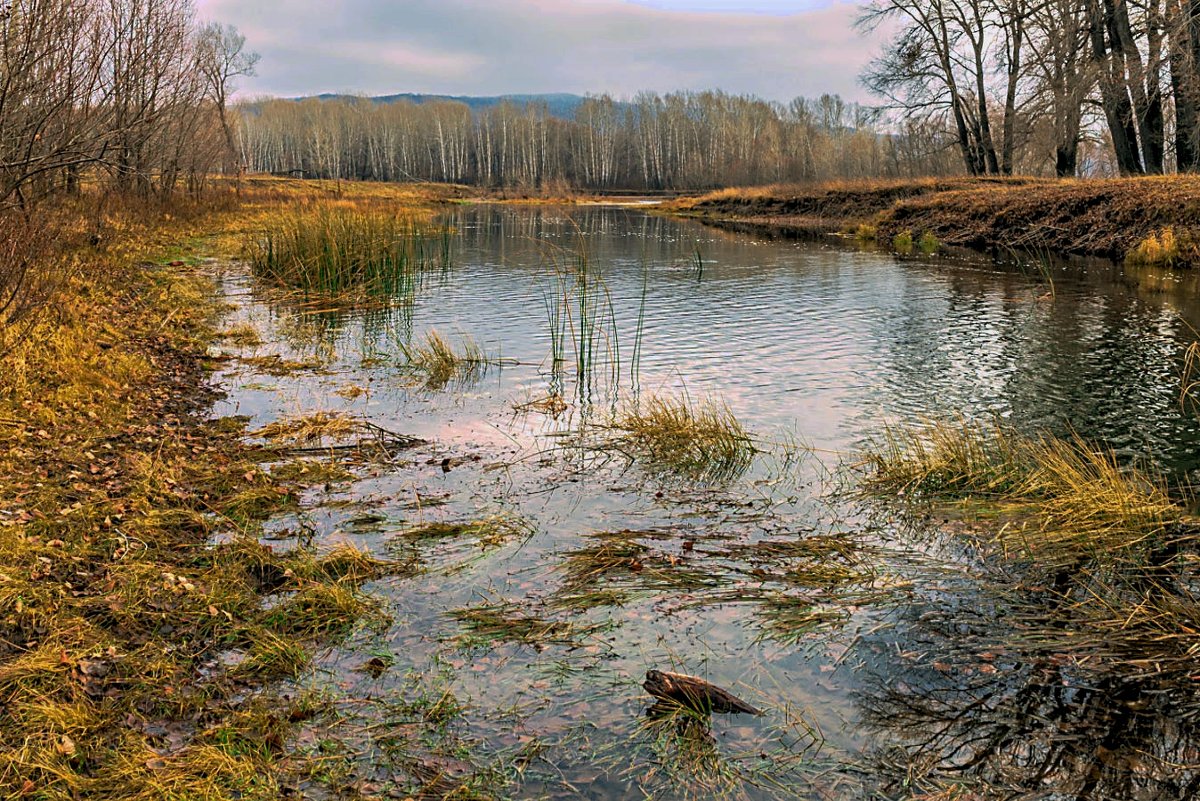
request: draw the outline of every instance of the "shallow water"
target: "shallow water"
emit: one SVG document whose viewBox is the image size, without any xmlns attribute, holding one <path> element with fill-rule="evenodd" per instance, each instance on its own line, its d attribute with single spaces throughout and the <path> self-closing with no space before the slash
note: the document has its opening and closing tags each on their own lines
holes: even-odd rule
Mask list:
<svg viewBox="0 0 1200 801">
<path fill-rule="evenodd" d="M 1181 474 L 1200 468 L 1200 423 L 1179 408 L 1180 370 L 1198 308 L 1171 279 L 1087 264 L 1054 269 L 1052 287 L 1038 272 L 962 260 L 898 260 L 891 255 L 726 233 L 625 208 L 530 209 L 479 206 L 456 212 L 453 266 L 429 275 L 414 297 L 382 311 L 312 313 L 269 300 L 240 269 L 228 270 L 224 287 L 237 308 L 227 323 L 250 323 L 268 343 L 240 355 L 323 359 L 324 368 L 274 378 L 238 361 L 218 377 L 229 394 L 217 413 L 251 415 L 255 425 L 319 410 L 349 410 L 382 427 L 430 441 L 393 464 L 366 466 L 358 483 L 312 494 L 303 515 L 274 523 L 282 547 L 299 533 L 326 544 L 349 540 L 376 553 L 420 558 L 424 574 L 375 584 L 394 617 L 385 631 L 364 631 L 325 658 L 318 677 L 364 720 L 358 770 L 380 791 L 431 782 L 378 733 L 412 726 L 413 712 L 400 699 L 451 694 L 457 703 L 425 759 L 452 777 L 475 775 L 495 792 L 518 797 L 857 797 L 875 783 L 891 744 L 932 719 L 901 715 L 912 687 L 942 687 L 893 654 L 944 649 L 910 624 L 911 608 L 937 608 L 947 596 L 905 583 L 930 575 L 892 529 L 832 493 L 842 461 L 889 423 L 958 415 L 1003 418 L 1019 428 L 1079 434 Z M 724 400 L 764 450 L 745 474 L 719 484 L 679 480 L 625 457 L 578 430 L 641 395 L 666 392 Z M 556 370 L 548 320 L 557 292 L 554 264 L 571 264 L 581 252 L 606 291 L 596 365 L 580 381 L 571 345 Z M 761 718 L 717 715 L 711 732 L 653 723 L 640 682 L 655 667 L 705 676 L 767 711 Z M 505 362 L 471 382 L 437 391 L 417 387 L 398 366 L 398 344 L 431 329 L 471 337 Z M 453 609 L 500 603 L 575 627 L 568 642 L 535 646 L 474 637 L 448 614 Z M 404 545 L 395 537 L 413 523 L 469 520 L 504 514 L 527 522 L 530 532 L 489 549 L 470 539 Z M 845 565 L 816 546 L 831 533 L 859 546 L 871 576 L 834 587 L 818 570 Z M 579 574 L 606 544 L 637 554 L 636 566 L 584 581 Z M 558 417 L 517 408 L 558 389 L 570 407 Z M 780 615 L 811 609 L 829 613 L 799 634 Z M 815 544 L 812 552 L 778 552 L 746 546 L 764 542 Z M 390 666 L 378 679 L 353 670 L 374 654 Z M 579 600 L 580 590 L 607 590 L 604 599 Z M 1167 797 L 1134 790 L 1097 797 Z"/>
</svg>

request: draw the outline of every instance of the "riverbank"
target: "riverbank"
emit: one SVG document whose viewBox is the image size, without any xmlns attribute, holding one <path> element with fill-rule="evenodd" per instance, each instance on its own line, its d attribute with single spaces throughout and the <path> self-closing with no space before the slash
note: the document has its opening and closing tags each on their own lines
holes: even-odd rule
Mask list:
<svg viewBox="0 0 1200 801">
<path fill-rule="evenodd" d="M 337 465 L 250 441 L 242 418 L 213 419 L 209 412 L 220 391 L 208 380 L 223 342 L 239 334 L 221 329 L 224 310 L 213 281 L 211 262 L 237 251 L 243 234 L 282 206 L 309 197 L 334 196 L 348 203 L 388 203 L 419 210 L 440 202 L 439 194 L 412 187 L 388 188 L 277 181 L 246 181 L 237 195 L 228 188 L 204 200 L 164 206 L 97 198 L 67 203 L 45 212 L 63 245 L 43 253 L 32 274 L 53 277 L 29 328 L 7 327 L 0 388 L 0 795 L 6 798 L 160 799 L 277 798 L 285 792 L 284 744 L 293 728 L 320 712 L 320 699 L 280 689 L 277 681 L 297 674 L 319 650 L 378 609 L 359 589 L 364 580 L 402 567 L 371 559 L 351 548 L 275 550 L 260 543 L 263 522 L 273 514 L 297 508 L 306 487 L 346 473 Z"/>
<path fill-rule="evenodd" d="M 775 187 L 723 191 L 663 205 L 664 210 L 719 225 L 760 229 L 795 235 L 854 235 L 901 249 L 925 238 L 926 242 L 1001 253 L 1016 250 L 1122 259 L 1162 266 L 1187 266 L 1200 261 L 1200 178 L 1193 176 L 1162 176 L 1132 179 L 1062 181 L 1030 178 L 990 179 L 959 178 L 824 184 L 802 187 Z"/>
</svg>

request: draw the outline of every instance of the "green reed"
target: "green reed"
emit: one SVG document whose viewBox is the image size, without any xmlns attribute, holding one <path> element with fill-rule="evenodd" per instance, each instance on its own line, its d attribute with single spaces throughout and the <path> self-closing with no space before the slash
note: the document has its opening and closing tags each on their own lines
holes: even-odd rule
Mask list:
<svg viewBox="0 0 1200 801">
<path fill-rule="evenodd" d="M 335 294 L 361 292 L 378 295 L 407 296 L 417 289 L 423 273 L 438 266 L 448 267 L 450 262 L 450 231 L 436 232 L 414 221 L 385 210 L 366 210 L 340 204 L 320 204 L 290 210 L 273 218 L 264 232 L 248 239 L 244 251 L 256 274 L 282 286 L 316 294 Z"/>
<path fill-rule="evenodd" d="M 560 378 L 571 356 L 580 396 L 589 398 L 597 388 L 597 379 L 604 376 L 609 382 L 609 388 L 614 389 L 620 385 L 623 370 L 622 341 L 615 302 L 602 272 L 592 264 L 582 243 L 575 250 L 555 253 L 551 261 L 551 283 L 543 295 L 550 337 L 552 374 Z M 629 364 L 631 379 L 635 387 L 641 359 L 650 271 L 643 267 L 642 284 Z"/>
<path fill-rule="evenodd" d="M 585 389 L 590 390 L 598 367 L 606 364 L 615 384 L 619 379 L 620 351 L 618 330 L 612 296 L 601 273 L 592 266 L 585 250 L 580 246 L 566 261 L 558 260 L 554 262 L 553 284 L 545 300 L 551 337 L 551 356 L 556 365 L 565 363 L 568 342 L 574 354 L 576 378 Z"/>
</svg>

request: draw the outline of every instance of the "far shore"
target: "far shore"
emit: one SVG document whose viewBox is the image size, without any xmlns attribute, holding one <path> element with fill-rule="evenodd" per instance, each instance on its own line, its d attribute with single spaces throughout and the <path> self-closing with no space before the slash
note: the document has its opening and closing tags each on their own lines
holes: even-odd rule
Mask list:
<svg viewBox="0 0 1200 801">
<path fill-rule="evenodd" d="M 662 210 L 714 224 L 767 230 L 794 235 L 852 235 L 904 251 L 922 243 L 933 250 L 946 245 L 997 253 L 1020 251 L 1108 258 L 1158 266 L 1189 267 L 1200 264 L 1200 175 L 1090 180 L 1060 180 L 1033 178 L 942 178 L 837 182 L 809 185 L 730 189 L 664 203 Z"/>
</svg>

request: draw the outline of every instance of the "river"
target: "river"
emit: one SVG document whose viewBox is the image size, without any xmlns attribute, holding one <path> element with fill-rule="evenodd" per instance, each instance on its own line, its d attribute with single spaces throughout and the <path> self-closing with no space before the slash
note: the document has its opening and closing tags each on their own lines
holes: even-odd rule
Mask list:
<svg viewBox="0 0 1200 801">
<path fill-rule="evenodd" d="M 248 347 L 216 379 L 228 395 L 216 412 L 251 416 L 253 426 L 318 411 L 346 412 L 429 443 L 354 469 L 360 480 L 312 491 L 302 513 L 272 521 L 273 545 L 350 542 L 374 554 L 415 560 L 421 573 L 373 583 L 391 623 L 362 629 L 326 653 L 302 685 L 326 692 L 357 733 L 337 749 L 329 733 L 316 732 L 296 747 L 333 753 L 378 793 L 470 786 L 480 797 L 683 798 L 903 797 L 904 776 L 932 764 L 985 787 L 1003 785 L 1007 773 L 1057 752 L 1044 797 L 1066 797 L 1081 768 L 1066 739 L 1085 752 L 1106 714 L 1095 675 L 1030 679 L 1028 668 L 991 655 L 958 669 L 948 637 L 913 623 L 958 614 L 1003 629 L 1003 609 L 975 599 L 945 546 L 909 540 L 906 527 L 845 496 L 854 454 L 891 425 L 958 416 L 1101 441 L 1128 461 L 1151 461 L 1178 478 L 1200 468 L 1200 420 L 1180 406 L 1180 372 L 1200 311 L 1184 285 L 1167 275 L 1133 275 L 1108 264 L 1002 265 L 964 257 L 898 257 L 875 250 L 724 232 L 626 207 L 530 208 L 479 205 L 451 214 L 453 263 L 426 275 L 411 296 L 368 310 L 316 310 L 278 301 L 235 265 L 222 273 L 232 309 L 227 325 L 253 325 L 265 343 Z M 722 401 L 753 436 L 760 452 L 743 471 L 699 479 L 670 475 L 606 440 L 613 412 L 655 394 Z M 766 711 L 761 717 L 717 715 L 711 724 L 656 720 L 640 681 L 651 667 L 700 675 Z M 453 342 L 468 336 L 498 363 L 444 387 L 421 385 L 404 369 L 399 349 L 434 328 Z M 595 283 L 594 354 L 583 367 L 568 329 L 558 363 L 551 358 L 555 312 L 580 325 L 563 280 L 584 261 Z M 1194 726 L 1167 718 L 1144 721 L 1111 750 L 1169 755 L 1195 749 Z M 1131 769 L 1095 798 L 1165 798 L 1178 789 L 1151 769 Z M 417 524 L 506 520 L 504 536 L 405 537 Z M 536 634 L 496 636 L 485 613 L 548 624 Z M 275 355 L 314 369 L 264 371 L 265 358 Z M 1086 710 L 1085 720 L 1038 711 L 1058 703 Z"/>
</svg>

